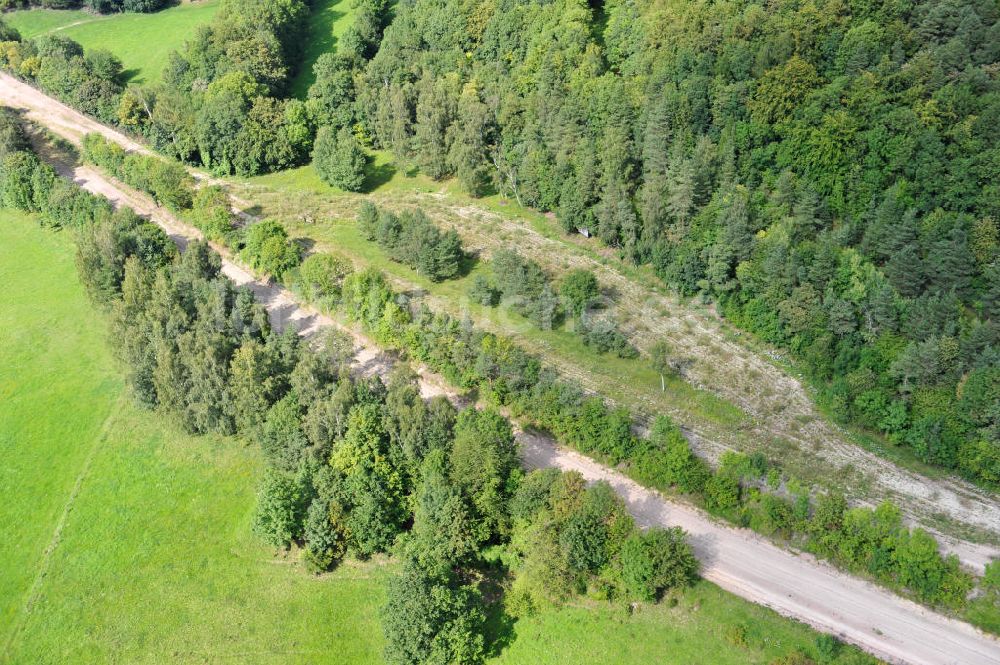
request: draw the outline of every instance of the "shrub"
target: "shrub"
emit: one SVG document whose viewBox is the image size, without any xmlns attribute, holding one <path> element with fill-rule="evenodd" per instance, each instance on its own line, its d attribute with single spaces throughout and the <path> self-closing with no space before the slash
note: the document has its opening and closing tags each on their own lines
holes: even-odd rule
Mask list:
<svg viewBox="0 0 1000 665">
<path fill-rule="evenodd" d="M 302 488 L 294 477 L 286 473 L 268 468 L 259 489 L 257 504 L 253 521 L 253 531 L 268 543 L 276 547 L 288 547 L 292 541 L 301 535 L 304 506 Z"/>
<path fill-rule="evenodd" d="M 359 192 L 365 182 L 364 169 L 367 159 L 362 147 L 349 127 L 343 127 L 338 131 L 329 126 L 323 126 L 318 130 L 313 151 L 313 161 L 316 171 L 324 182 L 347 191 Z"/>
<path fill-rule="evenodd" d="M 597 279 L 591 271 L 583 269 L 573 269 L 563 276 L 559 288 L 559 292 L 565 304 L 567 311 L 574 317 L 579 317 L 583 315 L 584 311 L 590 307 L 600 294 Z"/>
<path fill-rule="evenodd" d="M 624 586 L 630 596 L 643 600 L 654 600 L 666 590 L 691 584 L 696 578 L 699 566 L 691 547 L 685 540 L 684 532 L 678 526 L 668 529 L 654 528 L 644 532 L 633 533 L 622 545 L 621 552 L 620 575 Z"/>
<path fill-rule="evenodd" d="M 625 336 L 616 326 L 613 320 L 607 317 L 601 318 L 586 315 L 577 323 L 577 330 L 586 346 L 593 347 L 598 353 L 613 353 L 622 359 L 633 359 L 639 356 L 638 350 L 630 344 Z"/>
<path fill-rule="evenodd" d="M 191 218 L 194 225 L 202 231 L 208 239 L 215 241 L 228 242 L 233 229 L 233 217 L 228 196 L 221 187 L 213 185 L 200 188 L 193 197 Z"/>
<path fill-rule="evenodd" d="M 386 638 L 385 659 L 393 665 L 413 665 L 417 663 L 476 663 L 482 660 L 484 653 L 484 640 L 481 632 L 485 618 L 478 606 L 479 598 L 473 588 L 459 585 L 456 581 L 430 574 L 411 563 L 404 566 L 403 571 L 389 582 L 386 603 L 381 611 L 383 629 Z"/>
<path fill-rule="evenodd" d="M 82 153 L 84 160 L 95 164 L 127 184 L 152 196 L 155 202 L 165 205 L 176 212 L 192 207 L 194 180 L 182 165 L 153 156 L 139 153 L 128 153 L 118 145 L 109 141 L 99 134 L 92 133 L 84 136 Z"/>
<path fill-rule="evenodd" d="M 300 260 L 300 248 L 288 238 L 288 234 L 280 223 L 274 220 L 263 220 L 248 227 L 244 237 L 244 246 L 241 255 L 251 267 L 279 280 L 283 279 L 285 273 L 298 265 Z"/>
<path fill-rule="evenodd" d="M 499 292 L 490 280 L 483 275 L 476 275 L 468 291 L 469 297 L 475 302 L 487 307 L 494 307 L 499 301 Z"/>
<path fill-rule="evenodd" d="M 339 300 L 344 279 L 353 272 L 353 267 L 349 259 L 341 255 L 320 252 L 309 255 L 299 267 L 297 272 L 291 279 L 292 284 L 302 295 L 307 302 L 319 303 L 327 307 L 331 307 Z"/>
</svg>

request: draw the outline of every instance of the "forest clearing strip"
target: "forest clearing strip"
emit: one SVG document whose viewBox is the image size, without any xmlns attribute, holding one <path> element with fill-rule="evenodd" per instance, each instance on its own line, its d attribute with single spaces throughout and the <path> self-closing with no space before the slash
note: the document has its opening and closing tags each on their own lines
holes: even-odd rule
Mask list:
<svg viewBox="0 0 1000 665">
<path fill-rule="evenodd" d="M 979 530 L 985 529 L 995 536 L 1000 536 L 1000 499 L 957 478 L 932 479 L 897 467 L 884 459 L 846 442 L 829 446 L 826 437 L 819 437 L 824 456 L 830 455 L 854 469 L 863 469 L 879 487 L 878 496 L 851 497 L 866 504 L 890 498 L 899 504 L 908 521 L 920 525 L 937 534 L 941 533 L 939 517 L 943 516 Z M 95 132 L 131 151 L 153 154 L 149 149 L 129 137 L 86 116 L 5 73 L 0 73 L 0 96 L 8 105 L 25 110 L 27 116 L 74 143 L 79 143 L 86 134 Z M 998 555 L 996 547 L 966 541 L 961 529 L 951 525 L 944 539 L 949 552 L 956 554 L 963 563 L 980 573 L 987 562 Z M 700 430 L 692 442 L 704 454 L 721 446 L 729 448 L 724 439 Z M 202 183 L 227 185 L 226 181 L 215 178 L 200 171 L 191 169 L 195 177 Z M 574 371 L 586 388 L 594 389 L 593 380 Z M 567 371 L 565 359 L 556 357 L 561 369 Z M 237 205 L 248 207 L 247 202 L 233 198 Z M 836 465 L 836 459 L 828 459 L 823 464 Z"/>
<path fill-rule="evenodd" d="M 517 434 L 526 466 L 578 470 L 588 481 L 606 480 L 613 486 L 641 525 L 682 526 L 688 533 L 703 566 L 703 576 L 727 591 L 838 636 L 892 662 L 927 664 L 966 663 L 972 665 L 1000 663 L 1000 642 L 966 624 L 928 610 L 878 587 L 845 574 L 808 556 L 781 549 L 754 533 L 720 524 L 689 505 L 668 499 L 579 454 L 559 447 L 552 439 L 521 430 Z M 305 336 L 340 323 L 297 302 L 294 296 L 281 286 L 257 280 L 223 249 L 223 273 L 237 284 L 250 288 L 267 310 L 277 329 L 292 325 Z M 118 205 L 128 205 L 161 226 L 180 247 L 202 235 L 148 199 L 89 167 L 77 167 L 71 175 L 79 186 L 105 196 Z M 354 329 L 349 331 L 361 347 L 354 364 L 369 374 L 386 374 L 394 361 Z M 434 376 L 424 372 L 420 379 L 421 391 L 425 396 L 440 394 L 456 395 Z"/>
</svg>

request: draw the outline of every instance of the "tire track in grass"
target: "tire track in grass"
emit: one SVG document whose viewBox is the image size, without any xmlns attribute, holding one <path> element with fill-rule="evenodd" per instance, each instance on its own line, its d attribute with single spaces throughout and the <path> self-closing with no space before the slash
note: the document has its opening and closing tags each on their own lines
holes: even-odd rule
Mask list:
<svg viewBox="0 0 1000 665">
<path fill-rule="evenodd" d="M 53 554 L 60 544 L 63 531 L 89 472 L 93 459 L 106 440 L 112 424 L 120 413 L 124 404 L 124 393 L 112 405 L 107 416 L 101 426 L 74 482 L 73 487 L 56 524 L 49 542 L 42 555 L 36 575 L 27 593 L 25 602 L 9 633 L 3 649 L 3 657 L 5 661 L 10 659 L 16 639 L 23 629 L 40 595 L 42 585 L 49 570 Z"/>
</svg>

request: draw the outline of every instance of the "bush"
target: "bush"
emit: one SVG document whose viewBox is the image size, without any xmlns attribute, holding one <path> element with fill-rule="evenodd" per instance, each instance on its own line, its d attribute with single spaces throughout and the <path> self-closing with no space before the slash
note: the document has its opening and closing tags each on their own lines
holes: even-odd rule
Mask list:
<svg viewBox="0 0 1000 665">
<path fill-rule="evenodd" d="M 597 279 L 591 271 L 583 269 L 574 269 L 565 274 L 560 282 L 559 291 L 567 311 L 574 317 L 581 317 L 600 295 Z"/>
<path fill-rule="evenodd" d="M 693 453 L 687 440 L 681 431 L 668 416 L 659 416 L 654 420 L 649 438 L 643 442 L 630 467 L 632 474 L 650 486 L 660 488 L 676 487 L 685 493 L 698 494 L 703 491 L 711 472 L 705 463 Z"/>
<path fill-rule="evenodd" d="M 127 184 L 152 196 L 155 202 L 165 205 L 175 211 L 181 211 L 191 208 L 194 197 L 194 179 L 182 165 L 153 156 L 137 153 L 128 153 L 118 145 L 109 141 L 99 134 L 93 133 L 84 136 L 82 153 L 83 159 L 100 167 Z"/>
<path fill-rule="evenodd" d="M 728 474 L 718 473 L 712 475 L 705 485 L 705 501 L 707 508 L 724 513 L 739 506 L 740 496 L 740 487 L 736 479 Z"/>
<path fill-rule="evenodd" d="M 630 596 L 643 600 L 655 600 L 666 590 L 688 585 L 696 579 L 699 565 L 690 545 L 686 542 L 684 533 L 678 526 L 668 529 L 654 528 L 644 532 L 636 532 L 622 544 L 620 570 L 621 579 Z"/>
<path fill-rule="evenodd" d="M 633 359 L 639 356 L 638 350 L 630 344 L 624 334 L 618 330 L 613 320 L 607 317 L 601 318 L 585 315 L 577 324 L 577 330 L 585 345 L 593 348 L 600 353 L 613 353 L 617 356 L 624 359 Z"/>
<path fill-rule="evenodd" d="M 381 613 L 386 642 L 384 654 L 387 662 L 396 665 L 418 665 L 422 663 L 463 663 L 472 664 L 482 661 L 484 654 L 484 641 L 482 630 L 485 619 L 478 606 L 479 598 L 473 588 L 461 586 L 454 581 L 429 574 L 413 564 L 407 564 L 401 573 L 389 582 L 386 602 Z"/>
<path fill-rule="evenodd" d="M 321 498 L 312 500 L 306 514 L 303 536 L 306 544 L 303 553 L 303 558 L 311 572 L 322 572 L 328 570 L 345 556 L 347 547 L 347 535 L 342 506 L 338 503 Z"/>
<path fill-rule="evenodd" d="M 473 301 L 487 307 L 494 307 L 499 301 L 500 293 L 490 280 L 486 277 L 482 275 L 476 275 L 468 291 L 468 295 Z"/>
<path fill-rule="evenodd" d="M 522 256 L 516 250 L 502 249 L 493 254 L 491 265 L 494 281 L 504 300 L 517 299 L 524 301 L 520 306 L 524 307 L 526 303 L 537 299 L 548 286 L 551 290 L 548 277 L 538 263 Z"/>
<path fill-rule="evenodd" d="M 193 197 L 191 217 L 193 224 L 204 233 L 209 240 L 228 243 L 233 230 L 233 215 L 228 196 L 221 187 L 213 185 L 199 188 Z"/>
<path fill-rule="evenodd" d="M 365 179 L 364 170 L 367 158 L 360 144 L 350 128 L 342 127 L 338 132 L 329 126 L 323 126 L 318 130 L 312 155 L 315 169 L 324 182 L 347 191 L 357 192 L 361 190 Z"/>
<path fill-rule="evenodd" d="M 326 307 L 330 308 L 339 300 L 344 279 L 353 272 L 353 267 L 349 259 L 341 255 L 320 252 L 309 255 L 302 263 L 290 279 L 291 284 L 302 296 L 307 302 L 320 304 Z"/>
<path fill-rule="evenodd" d="M 288 547 L 292 541 L 300 537 L 302 532 L 302 522 L 304 515 L 304 497 L 299 482 L 292 475 L 273 469 L 267 468 L 258 492 L 258 499 L 253 521 L 253 531 L 268 543 L 276 547 Z"/>
<path fill-rule="evenodd" d="M 28 41 L 5 41 L 6 49 L 0 63 L 13 74 L 33 81 L 45 92 L 76 108 L 105 122 L 115 122 L 122 92 L 124 88 L 122 77 L 122 63 L 107 51 L 96 50 L 86 54 L 78 43 L 58 35 L 44 35 Z"/>
<path fill-rule="evenodd" d="M 275 220 L 262 220 L 248 227 L 244 236 L 244 245 L 241 255 L 251 267 L 282 281 L 286 272 L 299 265 L 301 252 L 297 244 L 291 241 L 283 226 Z"/>
</svg>

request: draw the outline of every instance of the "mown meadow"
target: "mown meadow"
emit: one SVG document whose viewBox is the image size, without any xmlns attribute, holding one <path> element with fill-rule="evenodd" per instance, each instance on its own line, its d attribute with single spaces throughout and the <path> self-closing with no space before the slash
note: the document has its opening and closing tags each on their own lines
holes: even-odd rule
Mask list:
<svg viewBox="0 0 1000 665">
<path fill-rule="evenodd" d="M 203 0 L 196 2 L 185 2 L 151 14 L 127 13 L 100 15 L 81 10 L 59 10 L 36 8 L 6 13 L 3 19 L 26 39 L 45 34 L 57 34 L 77 41 L 87 49 L 106 49 L 122 60 L 129 83 L 149 85 L 158 82 L 170 51 L 178 50 L 199 25 L 209 22 L 219 7 L 219 0 Z"/>
</svg>

